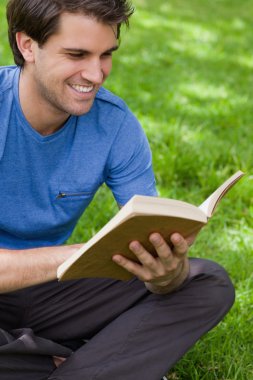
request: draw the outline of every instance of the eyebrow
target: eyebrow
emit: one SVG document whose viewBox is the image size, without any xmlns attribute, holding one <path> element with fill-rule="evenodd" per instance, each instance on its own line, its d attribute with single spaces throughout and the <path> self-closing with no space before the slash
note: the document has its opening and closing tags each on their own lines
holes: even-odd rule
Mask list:
<svg viewBox="0 0 253 380">
<path fill-rule="evenodd" d="M 74 48 L 63 48 L 64 51 L 69 52 L 75 52 L 81 54 L 89 54 L 90 52 L 90 51 L 82 49 Z M 116 45 L 111 48 L 103 52 L 102 54 L 109 53 L 113 52 L 119 49 L 119 45 Z"/>
</svg>

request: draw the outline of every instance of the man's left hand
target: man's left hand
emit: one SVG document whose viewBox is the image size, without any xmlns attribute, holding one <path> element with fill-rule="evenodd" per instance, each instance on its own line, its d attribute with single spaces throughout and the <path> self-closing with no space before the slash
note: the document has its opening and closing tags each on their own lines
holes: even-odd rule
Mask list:
<svg viewBox="0 0 253 380">
<path fill-rule="evenodd" d="M 120 255 L 116 255 L 112 258 L 116 263 L 137 277 L 142 281 L 145 282 L 147 289 L 154 293 L 162 294 L 171 292 L 180 286 L 187 277 L 189 270 L 189 264 L 187 254 L 189 246 L 187 242 L 180 234 L 176 233 L 173 234 L 170 239 L 173 248 L 170 247 L 159 233 L 154 233 L 150 235 L 149 239 L 155 249 L 157 256 L 155 256 L 150 253 L 137 241 L 132 241 L 129 246 L 130 250 L 135 254 L 138 259 L 139 263 L 130 260 Z"/>
</svg>

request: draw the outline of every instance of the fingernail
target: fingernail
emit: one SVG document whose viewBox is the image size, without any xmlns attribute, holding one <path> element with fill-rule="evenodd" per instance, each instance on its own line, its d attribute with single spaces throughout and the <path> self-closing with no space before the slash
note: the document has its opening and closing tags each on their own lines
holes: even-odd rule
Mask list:
<svg viewBox="0 0 253 380">
<path fill-rule="evenodd" d="M 181 236 L 179 234 L 175 234 L 174 233 L 173 238 L 174 243 L 180 243 L 181 241 Z"/>
<path fill-rule="evenodd" d="M 153 243 L 159 243 L 160 239 L 160 236 L 157 234 L 152 234 L 150 237 L 150 241 Z"/>
<path fill-rule="evenodd" d="M 140 244 L 138 242 L 134 241 L 135 242 L 131 242 L 129 245 L 129 247 L 131 250 L 135 250 L 135 251 L 139 249 L 140 248 Z"/>
</svg>

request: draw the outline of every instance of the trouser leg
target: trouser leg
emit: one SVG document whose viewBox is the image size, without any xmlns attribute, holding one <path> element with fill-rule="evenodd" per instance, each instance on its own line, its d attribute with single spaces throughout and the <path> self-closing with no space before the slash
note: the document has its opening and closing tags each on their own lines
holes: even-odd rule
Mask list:
<svg viewBox="0 0 253 380">
<path fill-rule="evenodd" d="M 8 332 L 0 328 L 0 380 L 46 380 L 50 374 L 55 368 L 52 358 L 50 355 L 50 347 L 54 353 L 53 347 L 54 343 L 37 337 L 34 337 L 32 331 L 28 329 L 15 330 Z M 59 347 L 57 352 L 60 352 Z"/>
<path fill-rule="evenodd" d="M 56 369 L 53 359 L 53 355 L 68 357 L 72 351 L 68 348 L 50 340 L 36 336 L 30 328 L 15 328 L 21 325 L 26 313 L 27 302 L 27 290 L 20 291 L 0 295 L 0 380 L 46 380 L 52 371 Z"/>
<path fill-rule="evenodd" d="M 137 304 L 120 315 L 95 335 L 90 342 L 75 352 L 65 363 L 52 373 L 49 380 L 71 380 L 74 376 L 76 380 L 100 380 L 104 379 L 131 380 L 142 378 L 149 380 L 159 380 L 184 354 L 200 337 L 213 327 L 222 319 L 233 303 L 234 299 L 233 287 L 224 270 L 216 264 L 209 261 L 195 259 L 191 261 L 191 272 L 189 278 L 182 288 L 170 295 L 160 295 L 147 294 Z"/>
<path fill-rule="evenodd" d="M 154 295 L 145 290 L 143 284 L 136 280 L 126 283 L 108 280 L 91 280 L 70 284 L 58 284 L 35 287 L 29 290 L 31 307 L 26 315 L 23 327 L 31 327 L 37 336 L 61 343 L 72 339 L 89 338 L 89 342 L 75 352 L 57 369 L 48 373 L 48 380 L 100 380 L 104 379 L 121 380 L 135 380 L 140 377 L 149 380 L 159 380 L 166 371 L 206 332 L 219 322 L 231 306 L 233 302 L 233 288 L 224 270 L 214 263 L 203 260 L 196 259 L 191 261 L 191 272 L 189 277 L 182 288 L 170 295 Z M 16 376 L 15 380 L 29 378 Z M 40 377 L 35 377 L 31 380 L 40 380 Z M 8 377 L 4 380 L 13 379 Z"/>
<path fill-rule="evenodd" d="M 54 369 L 55 367 L 52 362 L 52 358 L 38 355 L 12 354 L 6 355 L 0 355 L 0 376 L 1 380 L 47 380 L 49 375 Z"/>
</svg>

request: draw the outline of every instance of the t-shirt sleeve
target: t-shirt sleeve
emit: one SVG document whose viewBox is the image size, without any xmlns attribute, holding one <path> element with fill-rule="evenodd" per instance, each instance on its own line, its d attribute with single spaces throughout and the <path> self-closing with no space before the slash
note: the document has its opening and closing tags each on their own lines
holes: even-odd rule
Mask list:
<svg viewBox="0 0 253 380">
<path fill-rule="evenodd" d="M 134 115 L 129 111 L 128 111 L 116 136 L 113 142 L 108 159 L 106 183 L 111 190 L 118 204 L 123 205 L 134 195 L 143 195 L 156 196 L 157 194 L 155 183 L 155 179 L 152 167 L 152 155 L 147 138 L 140 124 Z"/>
</svg>

